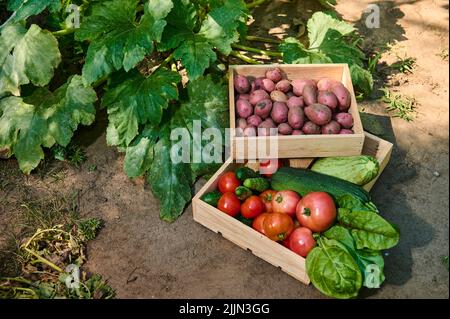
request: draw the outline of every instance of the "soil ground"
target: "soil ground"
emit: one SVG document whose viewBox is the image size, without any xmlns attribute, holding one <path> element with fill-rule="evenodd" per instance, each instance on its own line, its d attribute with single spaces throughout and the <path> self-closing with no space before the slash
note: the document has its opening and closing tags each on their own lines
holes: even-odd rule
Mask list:
<svg viewBox="0 0 450 319">
<path fill-rule="evenodd" d="M 78 208 L 82 215 L 100 217 L 105 220 L 105 227 L 89 246 L 87 267 L 89 271 L 102 274 L 116 290 L 118 298 L 325 298 L 313 286 L 305 286 L 286 274 L 193 221 L 191 206 L 187 207 L 184 215 L 171 225 L 160 221 L 158 203 L 142 180 L 129 180 L 122 171 L 123 155 L 105 144 L 105 117 L 100 113 L 95 126 L 80 131 L 76 139 L 86 148 L 88 160 L 78 169 L 56 161 L 49 163 L 41 170 L 26 178 L 18 173 L 15 160 L 0 161 L 0 247 L 6 247 L 15 216 L 25 198 L 66 197 L 76 194 Z M 416 57 L 417 65 L 412 74 L 390 74 L 383 79 L 382 85 L 402 94 L 414 97 L 418 102 L 416 119 L 409 123 L 401 119 L 388 117 L 384 104 L 376 100 L 359 103 L 365 112 L 372 113 L 371 130 L 395 144 L 391 161 L 372 191 L 373 198 L 384 215 L 401 228 L 401 240 L 398 246 L 385 253 L 385 281 L 381 289 L 361 292 L 361 297 L 380 298 L 448 298 L 449 272 L 441 259 L 449 254 L 449 214 L 448 193 L 449 189 L 448 152 L 449 145 L 448 58 L 448 2 L 439 0 L 378 1 L 381 11 L 380 29 L 365 28 L 363 10 L 373 1 L 345 0 L 335 8 L 343 18 L 355 24 L 365 39 L 365 47 L 379 48 L 390 44 L 390 50 L 382 56 L 381 64 L 395 62 L 397 55 Z M 272 1 L 254 10 L 255 24 L 251 26 L 251 34 L 280 37 L 296 34 L 291 25 L 300 20 L 304 22 L 319 7 L 311 1 Z M 0 259 L 0 263 L 8 264 L 8 259 Z"/>
</svg>

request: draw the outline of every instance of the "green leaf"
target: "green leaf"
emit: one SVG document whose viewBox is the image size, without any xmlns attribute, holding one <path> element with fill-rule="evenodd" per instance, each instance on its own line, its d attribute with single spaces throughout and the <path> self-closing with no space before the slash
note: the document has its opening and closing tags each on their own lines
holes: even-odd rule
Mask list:
<svg viewBox="0 0 450 319">
<path fill-rule="evenodd" d="M 7 21 L 10 23 L 14 23 L 22 20 L 26 20 L 28 17 L 39 14 L 47 8 L 52 12 L 58 11 L 61 7 L 61 0 L 9 0 L 8 3 L 8 7 L 7 7 L 9 11 L 14 11 L 11 20 Z"/>
<path fill-rule="evenodd" d="M 363 285 L 369 288 L 377 288 L 384 282 L 385 278 L 383 271 L 384 271 L 384 261 L 380 251 L 371 251 L 359 250 L 356 248 L 356 244 L 349 230 L 339 225 L 336 225 L 322 234 L 327 238 L 336 240 L 344 245 L 357 263 L 360 270 L 363 276 Z"/>
<path fill-rule="evenodd" d="M 345 246 L 336 240 L 320 237 L 318 240 L 318 246 L 311 250 L 306 259 L 306 265 L 307 273 L 311 281 L 317 289 L 326 295 L 341 299 L 356 297 L 362 285 L 362 275 L 355 261 L 352 256 L 347 250 Z"/>
<path fill-rule="evenodd" d="M 350 65 L 362 65 L 362 60 L 365 57 L 363 52 L 358 48 L 352 44 L 347 43 L 343 36 L 339 32 L 335 30 L 329 29 L 325 35 L 318 49 L 335 63 L 347 63 Z"/>
<path fill-rule="evenodd" d="M 357 65 L 351 65 L 350 67 L 350 71 L 353 84 L 361 90 L 365 95 L 369 95 L 372 92 L 374 83 L 373 84 L 373 79 L 372 75 L 369 71 L 362 68 L 361 66 Z"/>
<path fill-rule="evenodd" d="M 90 84 L 111 73 L 122 68 L 128 71 L 133 68 L 149 54 L 153 52 L 153 41 L 160 41 L 166 22 L 162 19 L 168 10 L 166 5 L 153 13 L 149 13 L 149 8 L 153 8 L 154 4 L 145 6 L 144 13 L 137 23 L 137 7 L 138 1 L 122 0 L 111 0 L 93 4 L 92 13 L 88 16 L 84 18 L 80 28 L 75 32 L 76 39 L 81 41 L 86 40 L 91 41 L 87 54 L 85 64 L 83 68 L 83 79 L 85 83 Z"/>
<path fill-rule="evenodd" d="M 43 88 L 36 90 L 34 94 L 24 99 L 17 97 L 8 97 L 0 100 L 0 149 L 7 148 L 9 155 L 15 155 L 19 163 L 19 167 L 25 174 L 29 174 L 39 163 L 44 157 L 42 147 L 50 147 L 57 143 L 63 146 L 68 144 L 74 132 L 79 124 L 89 125 L 93 122 L 95 113 L 93 105 L 96 99 L 95 91 L 91 88 L 83 86 L 80 76 L 75 76 L 53 93 Z"/>
<path fill-rule="evenodd" d="M 369 211 L 342 209 L 341 207 L 338 211 L 338 222 L 343 226 L 349 228 L 352 236 L 355 240 L 357 249 L 367 248 L 373 250 L 382 250 L 394 247 L 399 242 L 399 233 L 393 226 L 378 214 Z"/>
<path fill-rule="evenodd" d="M 109 145 L 120 145 L 127 146 L 138 134 L 138 125 L 147 123 L 158 125 L 161 121 L 163 110 L 166 109 L 170 100 L 176 100 L 178 97 L 177 83 L 181 80 L 178 73 L 162 68 L 146 78 L 138 72 L 131 72 L 125 77 L 123 81 L 112 87 L 109 87 L 102 100 L 102 105 L 108 107 L 109 123 L 107 134 L 107 140 Z"/>
<path fill-rule="evenodd" d="M 279 49 L 283 54 L 283 62 L 291 64 L 303 64 L 326 63 L 332 63 L 333 61 L 323 53 L 317 50 L 310 50 L 306 49 L 304 45 L 298 40 L 292 37 L 288 37 L 279 45 Z"/>
<path fill-rule="evenodd" d="M 124 170 L 126 174 L 130 177 L 135 177 L 142 176 L 146 171 L 150 169 L 153 159 L 153 148 L 159 136 L 159 132 L 147 129 L 134 140 L 132 144 L 127 147 L 126 152 L 124 163 Z"/>
<path fill-rule="evenodd" d="M 326 34 L 330 29 L 335 30 L 343 36 L 348 35 L 355 31 L 355 28 L 349 24 L 343 21 L 336 19 L 330 15 L 322 12 L 317 12 L 307 21 L 308 36 L 310 45 L 308 46 L 311 48 L 316 48 L 320 46 L 325 38 Z"/>
<path fill-rule="evenodd" d="M 37 86 L 44 86 L 49 83 L 54 74 L 54 69 L 58 66 L 61 61 L 61 56 L 56 38 L 47 30 L 42 30 L 38 25 L 32 25 L 28 31 L 23 27 L 19 25 L 10 25 L 2 29 L 0 40 L 0 47 L 2 50 L 0 54 L 0 65 L 2 69 L 0 72 L 0 96 L 11 93 L 17 96 L 20 95 L 20 85 L 31 83 Z"/>
</svg>

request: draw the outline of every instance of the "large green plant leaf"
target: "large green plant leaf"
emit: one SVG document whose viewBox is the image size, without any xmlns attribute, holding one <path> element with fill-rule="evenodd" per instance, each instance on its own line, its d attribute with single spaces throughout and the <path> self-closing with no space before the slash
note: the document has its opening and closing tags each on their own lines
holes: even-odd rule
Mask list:
<svg viewBox="0 0 450 319">
<path fill-rule="evenodd" d="M 284 40 L 282 44 L 279 45 L 279 49 L 283 54 L 283 62 L 291 64 L 307 64 L 332 63 L 333 61 L 327 56 L 323 52 L 316 50 L 310 50 L 305 47 L 300 41 L 294 38 L 290 37 Z"/>
<path fill-rule="evenodd" d="M 170 10 L 170 3 L 158 6 L 158 2 L 151 1 L 144 6 L 144 14 L 138 19 L 137 14 L 138 0 L 111 0 L 93 4 L 91 14 L 84 18 L 80 28 L 76 32 L 76 39 L 81 41 L 86 40 L 91 41 L 87 54 L 85 64 L 83 68 L 83 78 L 86 84 L 90 84 L 122 68 L 128 71 L 133 68 L 149 54 L 153 52 L 154 41 L 159 41 L 166 24 L 164 18 Z"/>
<path fill-rule="evenodd" d="M 8 0 L 8 10 L 13 12 L 12 16 L 8 21 L 8 23 L 12 23 L 27 19 L 28 17 L 39 14 L 47 8 L 52 12 L 55 12 L 59 10 L 61 6 L 61 0 Z"/>
<path fill-rule="evenodd" d="M 337 19 L 328 14 L 321 12 L 317 12 L 307 21 L 308 36 L 310 45 L 310 48 L 318 48 L 322 43 L 327 33 L 330 29 L 334 30 L 338 32 L 343 36 L 348 35 L 355 31 L 355 28 L 349 24 L 343 21 Z"/>
<path fill-rule="evenodd" d="M 219 128 L 222 133 L 228 125 L 228 112 L 227 87 L 221 82 L 213 81 L 210 75 L 189 82 L 186 97 L 177 108 L 167 110 L 164 118 L 166 122 L 158 127 L 147 126 L 132 142 L 126 149 L 124 168 L 128 176 L 135 177 L 147 173 L 147 179 L 152 188 L 154 194 L 161 202 L 161 219 L 171 222 L 176 220 L 182 213 L 186 204 L 190 201 L 192 194 L 191 188 L 197 176 L 212 172 L 220 163 L 192 163 L 191 159 L 187 162 L 173 163 L 171 156 L 172 146 L 180 141 L 171 139 L 172 131 L 178 129 L 188 141 L 188 146 L 191 151 L 200 137 L 195 136 L 193 121 L 198 121 L 199 127 L 204 130 L 210 128 Z M 223 149 L 221 143 L 218 152 Z M 206 142 L 200 144 L 205 147 Z M 190 152 L 188 158 L 192 159 Z"/>
<path fill-rule="evenodd" d="M 178 73 L 162 68 L 146 78 L 138 72 L 130 72 L 130 74 L 124 77 L 123 81 L 112 87 L 108 87 L 108 91 L 104 95 L 102 101 L 102 105 L 108 107 L 109 123 L 107 134 L 107 141 L 109 145 L 115 145 L 128 146 L 133 139 L 138 135 L 138 131 L 139 125 L 149 123 L 157 126 L 161 121 L 163 110 L 166 109 L 170 100 L 176 100 L 178 96 L 177 84 L 181 79 Z"/>
<path fill-rule="evenodd" d="M 84 87 L 80 76 L 75 76 L 53 93 L 44 88 L 37 89 L 32 95 L 24 99 L 17 97 L 8 97 L 0 100 L 0 149 L 6 149 L 9 156 L 15 155 L 19 163 L 19 167 L 25 174 L 29 174 L 39 163 L 44 158 L 43 147 L 50 147 L 57 143 L 63 146 L 68 144 L 79 124 L 89 125 L 93 122 L 95 115 L 95 109 L 93 105 L 97 98 L 94 90 L 88 87 Z"/>
<path fill-rule="evenodd" d="M 31 83 L 38 86 L 45 86 L 52 78 L 54 74 L 54 69 L 58 66 L 61 61 L 61 56 L 58 47 L 58 43 L 55 37 L 47 30 L 42 30 L 38 25 L 32 25 L 27 31 L 23 26 L 16 24 L 11 24 L 2 29 L 0 39 L 0 64 L 1 68 L 0 75 L 0 96 L 11 93 L 17 96 L 20 95 L 20 85 Z"/>
</svg>

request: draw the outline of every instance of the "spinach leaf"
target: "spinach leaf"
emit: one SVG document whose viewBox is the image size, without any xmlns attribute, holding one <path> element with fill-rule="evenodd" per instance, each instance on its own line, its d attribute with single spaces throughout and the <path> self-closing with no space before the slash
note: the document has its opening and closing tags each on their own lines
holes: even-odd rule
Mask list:
<svg viewBox="0 0 450 319">
<path fill-rule="evenodd" d="M 384 261 L 380 251 L 362 250 L 356 248 L 355 240 L 353 238 L 350 232 L 347 228 L 337 225 L 335 225 L 324 233 L 322 234 L 327 238 L 336 240 L 345 245 L 350 254 L 353 256 L 363 276 L 363 286 L 370 288 L 378 288 L 384 282 L 385 278 L 383 271 L 384 267 Z"/>
<path fill-rule="evenodd" d="M 357 249 L 361 249 L 366 248 L 374 250 L 382 250 L 394 247 L 399 242 L 399 232 L 392 225 L 379 215 L 374 212 L 359 210 L 355 211 L 353 210 L 338 208 L 338 222 L 343 226 L 349 228 L 352 236 L 355 240 Z"/>
<path fill-rule="evenodd" d="M 309 278 L 315 287 L 320 291 L 326 295 L 341 299 L 356 297 L 362 285 L 362 275 L 355 261 L 344 245 L 337 240 L 320 237 L 318 240 L 318 247 L 315 247 L 308 255 L 306 259 L 306 267 Z"/>
<path fill-rule="evenodd" d="M 368 211 L 375 212 L 379 213 L 377 208 L 373 202 L 368 202 L 364 203 L 362 200 L 357 197 L 350 194 L 346 194 L 338 198 L 337 201 L 338 207 L 353 210 L 363 210 Z"/>
</svg>

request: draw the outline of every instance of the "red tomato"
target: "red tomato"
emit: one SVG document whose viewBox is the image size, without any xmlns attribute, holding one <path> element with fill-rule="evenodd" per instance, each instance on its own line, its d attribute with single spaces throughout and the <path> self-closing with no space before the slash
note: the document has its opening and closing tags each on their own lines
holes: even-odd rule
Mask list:
<svg viewBox="0 0 450 319">
<path fill-rule="evenodd" d="M 263 201 L 266 207 L 266 212 L 270 213 L 271 211 L 272 213 L 272 200 L 277 192 L 278 191 L 272 190 L 267 190 L 265 191 L 258 196 L 263 200 Z"/>
<path fill-rule="evenodd" d="M 288 190 L 283 190 L 285 191 L 280 191 L 276 194 L 272 200 L 272 208 L 273 212 L 285 213 L 294 218 L 296 212 L 296 208 L 298 203 L 301 198 L 296 192 Z"/>
<path fill-rule="evenodd" d="M 265 205 L 261 198 L 255 195 L 253 195 L 246 199 L 244 202 L 241 206 L 241 215 L 246 218 L 252 219 L 263 213 L 265 209 Z"/>
<path fill-rule="evenodd" d="M 270 159 L 268 160 L 261 160 L 260 162 L 260 166 L 259 170 L 260 174 L 266 177 L 270 178 L 278 169 L 279 168 L 283 166 L 281 160 L 277 159 Z"/>
<path fill-rule="evenodd" d="M 292 232 L 291 235 L 290 235 L 284 239 L 281 243 L 282 245 L 289 249 L 290 249 L 289 242 L 290 236 L 291 238 Z"/>
<path fill-rule="evenodd" d="M 275 241 L 282 241 L 291 234 L 294 228 L 294 223 L 292 219 L 288 214 L 282 213 L 273 212 L 266 216 L 263 222 L 263 227 L 265 235 L 271 239 Z"/>
<path fill-rule="evenodd" d="M 241 205 L 240 201 L 236 195 L 232 192 L 225 192 L 220 198 L 218 202 L 217 208 L 223 212 L 233 217 L 239 214 Z"/>
<path fill-rule="evenodd" d="M 237 178 L 234 172 L 228 172 L 219 177 L 218 186 L 220 192 L 222 193 L 231 192 L 235 192 L 235 189 L 241 184 L 239 180 Z"/>
<path fill-rule="evenodd" d="M 303 257 L 306 257 L 311 250 L 315 247 L 316 243 L 313 237 L 313 234 L 311 230 L 305 227 L 301 227 L 294 230 L 289 237 L 288 248 Z"/>
<path fill-rule="evenodd" d="M 262 213 L 253 220 L 252 228 L 265 235 L 263 225 L 265 218 L 270 214 L 268 213 Z"/>
<path fill-rule="evenodd" d="M 314 232 L 323 232 L 333 225 L 336 217 L 336 208 L 333 200 L 331 196 L 325 192 L 313 192 L 304 196 L 298 203 L 296 210 L 296 216 L 301 225 L 308 228 Z"/>
</svg>

